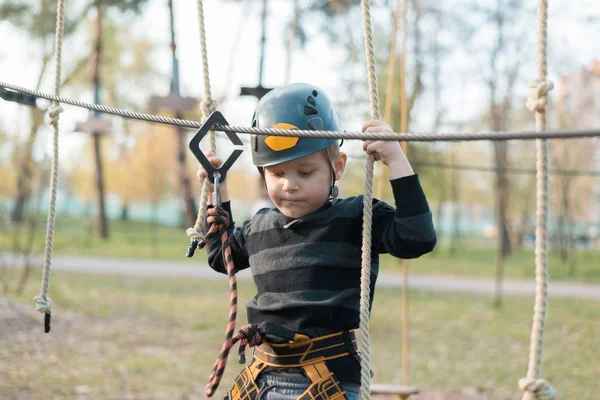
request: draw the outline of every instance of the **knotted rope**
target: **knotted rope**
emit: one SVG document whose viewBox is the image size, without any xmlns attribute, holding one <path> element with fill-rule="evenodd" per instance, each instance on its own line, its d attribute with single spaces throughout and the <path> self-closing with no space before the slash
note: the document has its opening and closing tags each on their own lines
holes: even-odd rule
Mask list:
<svg viewBox="0 0 600 400">
<path fill-rule="evenodd" d="M 536 229 L 536 293 L 527 376 L 519 381 L 520 388 L 524 391 L 523 400 L 555 400 L 555 392 L 548 382 L 539 378 L 542 364 L 543 338 L 547 310 L 548 292 L 547 228 L 548 200 L 548 144 L 546 140 L 536 140 L 537 173 L 536 177 L 537 193 Z M 544 131 L 546 127 L 546 115 L 545 108 L 548 101 L 548 93 L 553 87 L 552 83 L 546 81 L 547 69 L 546 47 L 547 43 L 547 0 L 540 0 L 538 11 L 538 79 L 529 86 L 533 89 L 530 97 L 527 102 L 527 107 L 536 114 L 536 131 Z"/>
<path fill-rule="evenodd" d="M 525 392 L 523 399 L 550 400 L 556 399 L 556 393 L 552 386 L 546 381 L 542 379 L 532 380 L 525 378 L 519 379 L 519 388 Z"/>
<path fill-rule="evenodd" d="M 199 104 L 202 112 L 202 123 L 216 110 L 218 105 L 217 101 L 212 99 L 207 47 L 206 41 L 205 22 L 204 15 L 203 0 L 198 0 L 197 5 L 199 28 L 199 34 L 204 82 L 204 91 L 205 99 Z M 186 233 L 192 240 L 201 241 L 203 236 L 202 231 L 206 220 L 207 204 L 210 193 L 210 182 L 207 178 L 203 183 L 202 187 L 200 203 L 197 219 L 193 227 L 187 229 Z M 210 151 L 216 155 L 216 142 L 215 133 L 212 129 L 209 135 Z"/>
<path fill-rule="evenodd" d="M 59 116 L 62 110 L 58 103 L 53 102 L 49 109 L 50 124 L 53 128 L 53 150 L 49 199 L 49 205 L 45 243 L 43 273 L 41 287 L 39 295 L 35 296 L 36 310 L 45 314 L 44 319 L 44 330 L 46 333 L 50 332 L 50 326 L 52 301 L 48 294 L 51 271 L 51 262 L 55 224 L 56 195 L 58 180 L 59 154 L 58 142 L 59 132 Z M 57 0 L 57 13 L 55 37 L 55 66 L 54 95 L 59 97 L 60 91 L 61 77 L 62 43 L 64 27 L 64 7 L 63 0 Z"/>
<path fill-rule="evenodd" d="M 370 399 L 370 335 L 369 330 L 370 308 L 370 289 L 372 225 L 373 179 L 374 157 L 369 155 L 365 163 L 363 217 L 361 279 L 360 320 L 359 328 L 360 336 L 361 368 L 361 381 L 360 396 L 362 400 Z M 372 119 L 380 119 L 380 113 L 378 89 L 372 33 L 370 6 L 370 0 L 362 0 L 361 4 L 367 68 L 368 73 L 369 93 Z"/>
<path fill-rule="evenodd" d="M 207 213 L 207 221 L 210 225 L 209 230 L 199 242 L 199 247 L 203 248 L 207 243 L 220 234 L 223 257 L 229 279 L 230 297 L 230 304 L 228 322 L 226 329 L 225 340 L 219 355 L 216 360 L 207 385 L 205 393 L 209 397 L 214 394 L 222 378 L 226 365 L 229 352 L 234 343 L 238 340 L 234 340 L 233 335 L 235 329 L 237 313 L 237 284 L 234 265 L 231 251 L 229 243 L 227 229 L 230 225 L 230 215 L 218 205 L 209 209 Z"/>
<path fill-rule="evenodd" d="M 226 364 L 229 352 L 234 345 L 239 342 L 238 362 L 242 364 L 246 362 L 245 351 L 246 347 L 252 347 L 261 345 L 263 341 L 263 336 L 257 328 L 257 325 L 248 324 L 243 326 L 237 334 L 227 339 L 223 345 L 221 352 L 214 365 L 206 391 L 207 396 L 212 396 L 216 390 L 221 380 Z"/>
</svg>

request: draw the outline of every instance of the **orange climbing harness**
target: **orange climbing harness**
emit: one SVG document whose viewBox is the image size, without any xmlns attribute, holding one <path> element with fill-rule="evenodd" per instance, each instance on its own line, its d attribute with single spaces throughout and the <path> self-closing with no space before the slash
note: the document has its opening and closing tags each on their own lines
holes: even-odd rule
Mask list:
<svg viewBox="0 0 600 400">
<path fill-rule="evenodd" d="M 289 343 L 275 344 L 264 341 L 256 326 L 246 325 L 235 337 L 241 340 L 240 351 L 240 360 L 244 359 L 243 353 L 245 346 L 256 346 L 252 363 L 242 371 L 240 375 L 235 379 L 233 386 L 224 397 L 224 400 L 258 400 L 260 389 L 256 382 L 261 373 L 269 367 L 280 368 L 299 368 L 310 381 L 310 386 L 297 398 L 301 400 L 341 400 L 346 399 L 346 395 L 334 373 L 329 370 L 326 361 L 342 357 L 358 355 L 356 339 L 354 331 L 346 331 L 311 339 L 304 335 L 295 334 L 293 339 Z"/>
</svg>

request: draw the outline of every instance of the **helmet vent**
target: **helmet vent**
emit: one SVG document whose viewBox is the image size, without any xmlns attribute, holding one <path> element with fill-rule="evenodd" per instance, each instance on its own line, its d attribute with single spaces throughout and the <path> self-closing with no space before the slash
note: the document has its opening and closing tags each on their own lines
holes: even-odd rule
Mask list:
<svg viewBox="0 0 600 400">
<path fill-rule="evenodd" d="M 313 90 L 312 93 L 313 96 L 316 97 L 318 96 L 318 92 L 315 90 Z"/>
<path fill-rule="evenodd" d="M 304 106 L 304 114 L 308 116 L 309 115 L 317 115 L 318 113 L 318 111 L 314 108 L 308 106 Z"/>
<path fill-rule="evenodd" d="M 315 99 L 313 97 L 309 96 L 307 98 L 307 102 L 314 106 L 316 106 Z"/>
</svg>

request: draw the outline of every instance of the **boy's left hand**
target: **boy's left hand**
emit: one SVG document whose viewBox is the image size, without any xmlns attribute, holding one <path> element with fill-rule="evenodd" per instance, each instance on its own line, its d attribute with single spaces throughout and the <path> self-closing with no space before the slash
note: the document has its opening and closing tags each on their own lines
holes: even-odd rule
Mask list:
<svg viewBox="0 0 600 400">
<path fill-rule="evenodd" d="M 388 166 L 392 163 L 404 157 L 403 152 L 398 141 L 366 140 L 363 144 L 363 150 L 369 155 L 373 155 L 376 159 L 381 160 L 382 163 Z M 392 127 L 379 120 L 371 120 L 363 125 L 362 132 L 393 133 Z"/>
<path fill-rule="evenodd" d="M 367 154 L 372 155 L 388 167 L 391 180 L 412 175 L 414 172 L 408 160 L 402 150 L 398 141 L 366 140 L 363 144 L 363 149 Z M 392 127 L 379 120 L 372 120 L 363 125 L 362 132 L 380 132 L 393 133 Z"/>
</svg>

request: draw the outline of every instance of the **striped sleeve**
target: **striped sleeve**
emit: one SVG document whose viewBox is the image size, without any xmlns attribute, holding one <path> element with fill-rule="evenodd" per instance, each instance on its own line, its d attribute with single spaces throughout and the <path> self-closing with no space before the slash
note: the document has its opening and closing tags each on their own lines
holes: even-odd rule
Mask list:
<svg viewBox="0 0 600 400">
<path fill-rule="evenodd" d="M 436 244 L 437 238 L 432 216 L 427 200 L 419 181 L 418 175 L 413 175 L 390 181 L 396 205 L 395 209 L 384 202 L 379 201 L 374 204 L 373 213 L 373 251 L 381 254 L 388 253 L 399 258 L 409 259 L 419 257 L 432 251 Z"/>
</svg>

